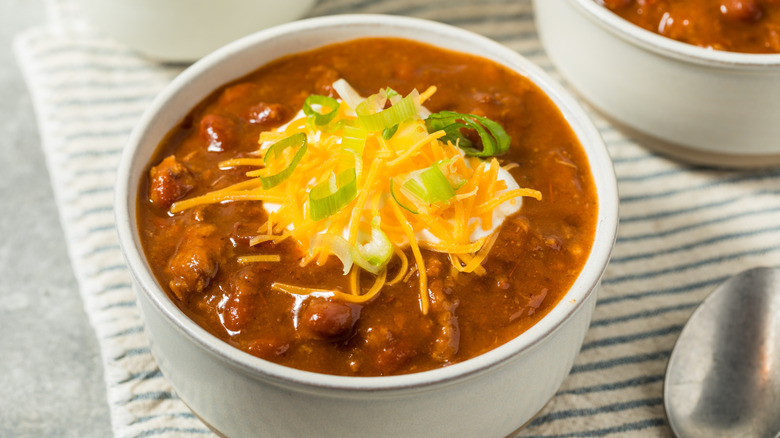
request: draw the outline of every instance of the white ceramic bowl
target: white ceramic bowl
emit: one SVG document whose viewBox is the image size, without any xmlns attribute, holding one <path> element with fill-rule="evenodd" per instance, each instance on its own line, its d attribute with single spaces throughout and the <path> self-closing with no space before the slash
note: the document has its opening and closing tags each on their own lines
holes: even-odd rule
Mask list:
<svg viewBox="0 0 780 438">
<path fill-rule="evenodd" d="M 231 44 L 206 57 L 181 74 L 151 105 L 135 130 L 123 156 L 117 183 L 116 216 L 121 244 L 131 271 L 154 354 L 162 371 L 184 402 L 211 427 L 230 437 L 254 436 L 283 437 L 321 436 L 424 437 L 505 437 L 531 419 L 551 398 L 571 368 L 589 324 L 600 279 L 608 261 L 615 238 L 617 222 L 617 188 L 611 161 L 599 134 L 575 100 L 541 70 L 511 50 L 476 34 L 448 26 L 418 19 L 369 15 L 355 15 L 319 18 L 288 24 L 261 32 Z M 181 312 L 159 287 L 144 258 L 135 219 L 138 184 L 158 143 L 198 102 L 218 87 L 284 55 L 308 50 L 327 44 L 369 36 L 401 37 L 489 58 L 527 76 L 552 98 L 572 127 L 586 151 L 596 183 L 599 205 L 595 243 L 581 275 L 558 305 L 536 325 L 512 341 L 478 357 L 448 367 L 414 374 L 384 377 L 351 377 L 324 375 L 285 367 L 251 356 L 210 335 Z"/>
<path fill-rule="evenodd" d="M 740 167 L 780 165 L 780 54 L 748 54 L 711 50 L 679 42 L 648 31 L 627 21 L 591 0 L 534 0 L 537 28 L 546 51 L 560 72 L 585 99 L 612 120 L 638 134 L 645 144 L 690 162 Z"/>
<path fill-rule="evenodd" d="M 80 8 L 91 24 L 120 42 L 145 55 L 156 60 L 171 62 L 191 62 L 236 39 L 266 28 L 300 18 L 309 10 L 315 0 L 100 0 L 78 0 Z"/>
</svg>

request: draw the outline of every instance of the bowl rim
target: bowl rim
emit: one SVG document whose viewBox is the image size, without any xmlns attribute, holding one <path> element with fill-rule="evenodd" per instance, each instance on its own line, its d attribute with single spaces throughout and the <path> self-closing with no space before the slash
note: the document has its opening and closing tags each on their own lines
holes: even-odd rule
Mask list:
<svg viewBox="0 0 780 438">
<path fill-rule="evenodd" d="M 135 292 L 144 295 L 173 326 L 188 339 L 235 368 L 260 379 L 281 385 L 332 391 L 361 392 L 381 392 L 417 390 L 480 374 L 507 362 L 512 358 L 533 350 L 572 317 L 595 294 L 612 252 L 617 232 L 618 218 L 617 182 L 609 154 L 598 130 L 582 108 L 570 94 L 544 71 L 511 49 L 485 37 L 450 25 L 417 18 L 371 14 L 353 14 L 313 18 L 289 23 L 263 30 L 228 44 L 196 62 L 174 79 L 151 103 L 132 132 L 118 169 L 115 196 L 115 213 L 121 249 L 133 277 Z M 146 168 L 149 157 L 137 156 L 146 131 L 171 96 L 186 89 L 189 82 L 221 62 L 240 55 L 242 51 L 259 44 L 265 44 L 288 35 L 327 28 L 371 28 L 376 26 L 386 27 L 390 33 L 394 27 L 419 32 L 421 43 L 430 44 L 429 40 L 437 36 L 470 41 L 486 49 L 484 57 L 500 63 L 511 62 L 521 68 L 510 67 L 529 79 L 553 101 L 569 124 L 586 152 L 597 193 L 599 205 L 593 246 L 585 265 L 569 291 L 553 309 L 531 328 L 509 342 L 471 359 L 445 367 L 411 374 L 370 377 L 340 376 L 305 371 L 273 363 L 248 354 L 211 335 L 183 313 L 160 287 L 146 263 L 138 237 L 137 226 L 134 214 L 136 199 L 130 199 L 133 185 L 137 186 L 137 179 L 131 180 L 133 165 L 136 160 L 144 159 L 141 168 Z M 345 40 L 361 38 L 356 35 Z M 228 77 L 223 83 L 234 80 Z"/>
<path fill-rule="evenodd" d="M 624 19 L 593 0 L 567 0 L 574 5 L 587 17 L 598 25 L 626 41 L 632 44 L 658 54 L 686 62 L 703 65 L 731 69 L 773 71 L 780 67 L 780 53 L 744 53 L 710 49 L 693 45 L 675 40 L 647 30 Z"/>
</svg>

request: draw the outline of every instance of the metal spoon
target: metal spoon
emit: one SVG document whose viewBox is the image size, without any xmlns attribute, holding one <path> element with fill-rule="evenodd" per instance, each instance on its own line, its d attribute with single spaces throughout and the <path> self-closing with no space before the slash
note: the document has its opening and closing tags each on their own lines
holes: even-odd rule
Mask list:
<svg viewBox="0 0 780 438">
<path fill-rule="evenodd" d="M 780 437 L 780 269 L 756 268 L 736 275 L 714 290 L 695 311 L 683 329 L 669 359 L 664 385 L 664 403 L 669 423 L 676 436 L 683 438 L 706 437 Z"/>
</svg>

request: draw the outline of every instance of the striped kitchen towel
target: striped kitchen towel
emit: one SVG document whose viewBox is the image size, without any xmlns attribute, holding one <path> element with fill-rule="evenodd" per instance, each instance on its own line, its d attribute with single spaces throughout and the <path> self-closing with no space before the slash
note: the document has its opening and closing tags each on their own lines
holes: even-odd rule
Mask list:
<svg viewBox="0 0 780 438">
<path fill-rule="evenodd" d="M 728 171 L 682 165 L 644 149 L 594 114 L 595 120 L 613 156 L 619 183 L 622 217 L 614 257 L 606 273 L 590 331 L 573 370 L 554 399 L 518 436 L 527 437 L 630 436 L 669 436 L 662 406 L 662 383 L 665 364 L 683 323 L 708 292 L 729 276 L 753 266 L 780 266 L 780 170 Z M 208 436 L 212 434 L 180 401 L 158 369 L 152 357 L 117 242 L 112 211 L 115 168 L 131 129 L 154 96 L 180 71 L 180 67 L 155 64 L 88 28 L 70 0 L 48 1 L 49 22 L 18 35 L 14 47 L 34 101 L 48 167 L 84 305 L 100 342 L 113 427 L 116 437 L 149 437 Z M 558 77 L 536 36 L 530 0 L 322 0 L 314 7 L 311 16 L 347 13 L 381 13 L 416 16 L 456 25 L 490 37 L 517 51 Z"/>
</svg>

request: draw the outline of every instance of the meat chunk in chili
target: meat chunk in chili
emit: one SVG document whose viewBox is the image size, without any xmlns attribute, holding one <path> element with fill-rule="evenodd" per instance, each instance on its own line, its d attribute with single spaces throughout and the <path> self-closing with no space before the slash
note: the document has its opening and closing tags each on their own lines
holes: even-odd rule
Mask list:
<svg viewBox="0 0 780 438">
<path fill-rule="evenodd" d="M 261 295 L 260 285 L 262 280 L 261 275 L 262 265 L 257 264 L 244 268 L 231 276 L 230 283 L 230 294 L 221 309 L 221 319 L 224 327 L 230 331 L 236 332 L 242 329 L 251 321 L 254 316 L 258 301 L 262 299 Z"/>
<path fill-rule="evenodd" d="M 455 311 L 457 307 L 457 303 L 453 303 L 448 299 L 444 290 L 444 284 L 441 280 L 437 279 L 429 283 L 429 294 L 431 298 L 431 313 L 436 324 L 435 335 L 431 350 L 431 357 L 443 363 L 451 361 L 457 353 L 460 341 L 460 332 Z"/>
<path fill-rule="evenodd" d="M 171 155 L 150 170 L 150 175 L 151 179 L 149 188 L 149 198 L 153 204 L 161 208 L 167 209 L 176 201 L 181 199 L 196 187 L 196 182 L 194 177 L 188 168 L 177 160 L 175 156 Z"/>
<path fill-rule="evenodd" d="M 275 357 L 284 355 L 290 348 L 289 340 L 283 336 L 274 334 L 267 334 L 253 341 L 248 345 L 247 349 L 250 354 L 265 359 L 271 359 Z"/>
<path fill-rule="evenodd" d="M 170 289 L 179 300 L 186 302 L 190 294 L 203 292 L 217 272 L 219 264 L 220 249 L 219 240 L 216 236 L 216 227 L 210 224 L 196 223 L 185 229 L 184 235 L 178 249 L 170 261 L 169 268 L 172 278 L 169 282 Z"/>
<path fill-rule="evenodd" d="M 369 330 L 367 334 L 366 340 L 375 369 L 382 375 L 387 375 L 392 374 L 402 367 L 418 354 L 417 346 L 412 343 L 410 339 L 398 336 L 386 327 L 381 326 L 374 329 Z"/>
<path fill-rule="evenodd" d="M 313 67 L 308 74 L 314 81 L 314 93 L 333 97 L 337 96 L 334 89 L 333 90 L 332 84 L 341 77 L 340 73 L 334 69 L 321 65 Z"/>
</svg>

